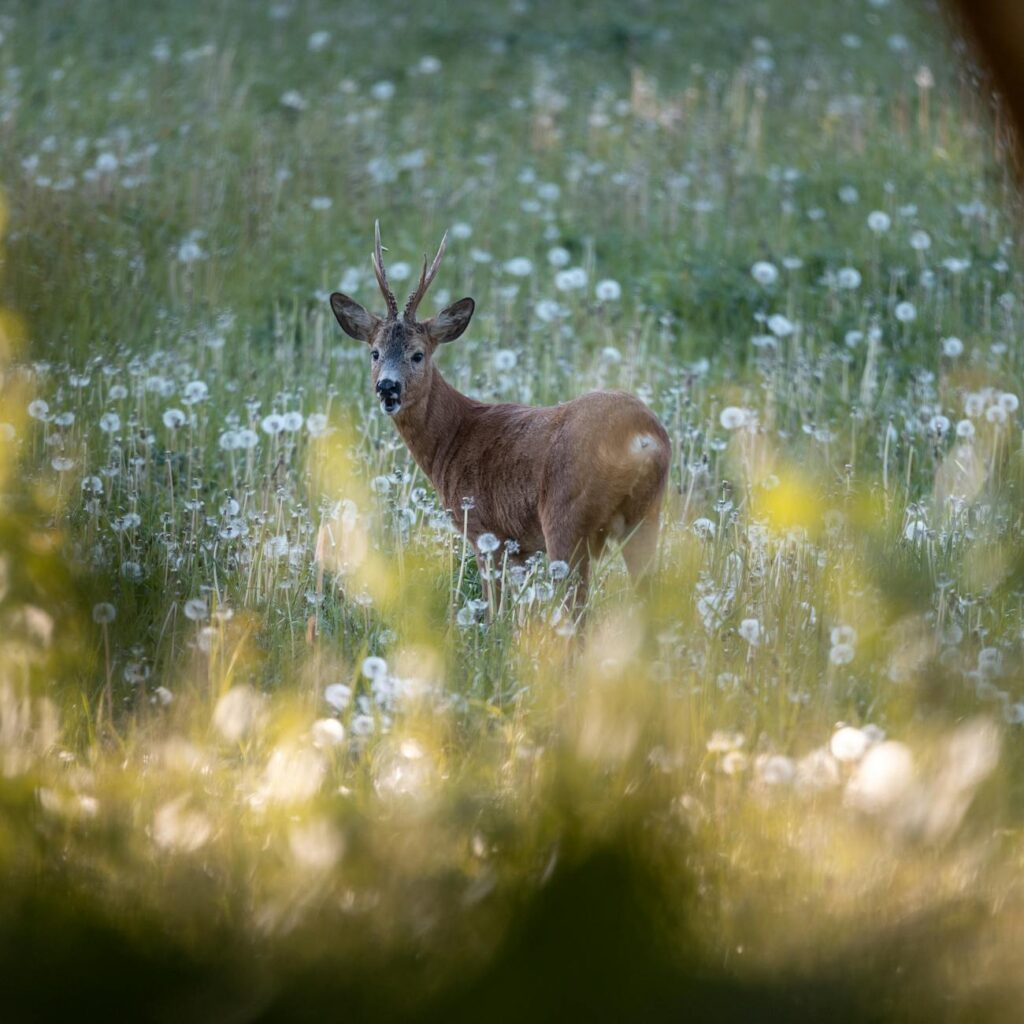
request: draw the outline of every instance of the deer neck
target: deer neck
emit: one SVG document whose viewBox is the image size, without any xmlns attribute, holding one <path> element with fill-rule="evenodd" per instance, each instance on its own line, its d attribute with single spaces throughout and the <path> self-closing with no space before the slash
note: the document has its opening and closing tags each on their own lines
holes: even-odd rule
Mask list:
<svg viewBox="0 0 1024 1024">
<path fill-rule="evenodd" d="M 450 452 L 468 416 L 472 401 L 447 382 L 437 368 L 433 366 L 430 384 L 424 396 L 412 405 L 404 406 L 394 418 L 396 428 L 416 462 L 440 492 L 444 466 L 448 463 Z"/>
</svg>

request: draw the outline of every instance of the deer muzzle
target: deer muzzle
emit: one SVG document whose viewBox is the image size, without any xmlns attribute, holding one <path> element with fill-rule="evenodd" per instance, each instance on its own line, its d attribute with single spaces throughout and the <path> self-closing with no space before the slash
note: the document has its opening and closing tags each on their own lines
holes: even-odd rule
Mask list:
<svg viewBox="0 0 1024 1024">
<path fill-rule="evenodd" d="M 384 412 L 390 415 L 396 414 L 401 409 L 401 383 L 396 379 L 381 377 L 376 384 L 376 391 L 378 399 Z"/>
</svg>

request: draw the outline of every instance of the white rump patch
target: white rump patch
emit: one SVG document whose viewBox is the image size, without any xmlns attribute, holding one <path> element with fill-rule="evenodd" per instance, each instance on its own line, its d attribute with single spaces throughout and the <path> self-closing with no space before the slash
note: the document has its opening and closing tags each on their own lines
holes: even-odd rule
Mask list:
<svg viewBox="0 0 1024 1024">
<path fill-rule="evenodd" d="M 634 436 L 630 445 L 631 452 L 636 455 L 653 454 L 653 450 L 656 444 L 655 438 L 648 434 L 645 433 Z"/>
</svg>

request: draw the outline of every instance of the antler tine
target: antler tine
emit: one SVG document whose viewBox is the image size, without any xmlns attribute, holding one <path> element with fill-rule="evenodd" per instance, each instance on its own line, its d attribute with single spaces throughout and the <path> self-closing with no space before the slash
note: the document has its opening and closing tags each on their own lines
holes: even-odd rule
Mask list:
<svg viewBox="0 0 1024 1024">
<path fill-rule="evenodd" d="M 393 319 L 398 314 L 397 300 L 388 283 L 383 262 L 379 220 L 375 220 L 375 247 L 371 259 L 378 284 L 387 304 L 389 317 Z"/>
<path fill-rule="evenodd" d="M 419 282 L 416 289 L 410 296 L 405 307 L 403 318 L 410 321 L 414 320 L 418 306 L 436 275 L 446 248 L 447 230 L 442 239 L 436 254 L 428 269 L 425 255 Z"/>
</svg>

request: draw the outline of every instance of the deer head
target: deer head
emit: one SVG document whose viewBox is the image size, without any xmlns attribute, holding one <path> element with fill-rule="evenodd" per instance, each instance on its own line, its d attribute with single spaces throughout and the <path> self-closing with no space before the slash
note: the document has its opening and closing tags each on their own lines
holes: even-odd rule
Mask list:
<svg viewBox="0 0 1024 1024">
<path fill-rule="evenodd" d="M 432 372 L 432 356 L 438 345 L 455 340 L 467 329 L 475 308 L 473 299 L 464 297 L 423 322 L 417 319 L 417 310 L 437 272 L 445 251 L 446 239 L 445 235 L 429 268 L 425 257 L 419 281 L 400 314 L 397 301 L 388 281 L 383 259 L 379 225 L 375 222 L 375 249 L 371 257 L 375 275 L 387 308 L 386 316 L 376 315 L 345 294 L 333 293 L 330 297 L 331 307 L 341 327 L 350 337 L 368 343 L 371 355 L 371 379 L 375 393 L 384 412 L 394 417 L 404 406 L 414 405 L 428 393 Z"/>
</svg>

